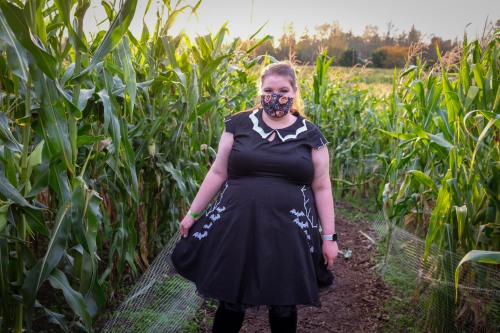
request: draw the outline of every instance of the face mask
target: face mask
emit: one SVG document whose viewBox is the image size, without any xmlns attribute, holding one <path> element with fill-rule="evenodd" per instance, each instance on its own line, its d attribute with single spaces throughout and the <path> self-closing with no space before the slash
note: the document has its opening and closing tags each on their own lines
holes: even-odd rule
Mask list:
<svg viewBox="0 0 500 333">
<path fill-rule="evenodd" d="M 269 95 L 261 95 L 261 103 L 263 107 L 264 112 L 266 112 L 270 117 L 275 118 L 281 118 L 288 114 L 293 103 L 293 97 L 287 97 L 283 95 L 274 93 Z"/>
</svg>

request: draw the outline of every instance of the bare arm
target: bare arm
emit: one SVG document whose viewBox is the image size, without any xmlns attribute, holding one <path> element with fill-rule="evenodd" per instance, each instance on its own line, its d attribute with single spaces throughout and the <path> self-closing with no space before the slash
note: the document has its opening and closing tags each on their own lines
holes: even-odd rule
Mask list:
<svg viewBox="0 0 500 333">
<path fill-rule="evenodd" d="M 322 234 L 329 235 L 335 233 L 335 220 L 333 196 L 329 169 L 329 156 L 327 148 L 312 149 L 312 160 L 313 162 L 315 175 L 312 184 L 312 188 L 315 198 L 317 208 L 322 228 Z M 338 246 L 336 241 L 323 241 L 323 255 L 328 268 L 331 269 L 338 254 Z"/>
<path fill-rule="evenodd" d="M 207 206 L 215 196 L 226 179 L 227 181 L 227 172 L 228 158 L 234 142 L 233 134 L 228 132 L 223 132 L 219 142 L 218 152 L 214 162 L 201 185 L 195 198 L 191 204 L 190 210 L 199 214 L 203 212 Z M 183 237 L 187 237 L 189 230 L 194 223 L 196 219 L 189 215 L 186 215 L 181 222 L 179 226 L 179 230 Z"/>
</svg>

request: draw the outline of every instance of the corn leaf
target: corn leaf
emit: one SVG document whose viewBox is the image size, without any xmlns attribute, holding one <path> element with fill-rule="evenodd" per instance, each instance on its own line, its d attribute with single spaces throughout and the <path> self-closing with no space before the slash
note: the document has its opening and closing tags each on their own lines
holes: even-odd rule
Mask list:
<svg viewBox="0 0 500 333">
<path fill-rule="evenodd" d="M 50 310 L 48 308 L 44 307 L 37 302 L 36 303 L 36 307 L 42 307 L 47 317 L 50 318 L 49 320 L 54 323 L 57 323 L 62 330 L 63 332 L 70 333 L 70 331 L 64 315 Z"/>
<path fill-rule="evenodd" d="M 23 80 L 23 81 L 27 81 L 28 77 L 28 61 L 25 50 L 18 41 L 15 36 L 13 32 L 5 18 L 3 13 L 0 9 L 0 39 L 6 42 L 7 46 L 7 61 L 13 73 Z"/>
<path fill-rule="evenodd" d="M 471 165 L 474 165 L 476 157 L 477 154 L 479 149 L 482 145 L 482 142 L 489 132 L 489 131 L 492 126 L 496 126 L 500 128 L 500 115 L 496 115 L 496 116 L 491 118 L 488 123 L 484 128 L 481 133 L 479 137 L 473 152 L 471 161 Z"/>
<path fill-rule="evenodd" d="M 164 164 L 160 163 L 157 165 L 162 168 L 169 173 L 176 182 L 178 186 L 181 193 L 183 194 L 187 194 L 187 190 L 182 174 L 178 169 L 174 168 L 171 162 L 169 162 Z"/>
<path fill-rule="evenodd" d="M 429 250 L 433 242 L 436 238 L 441 232 L 441 229 L 446 217 L 450 203 L 450 195 L 447 183 L 447 180 L 451 178 L 451 173 L 449 170 L 446 175 L 441 182 L 441 186 L 439 190 L 436 205 L 430 219 L 427 234 L 425 240 L 424 260 L 426 260 L 428 255 Z"/>
<path fill-rule="evenodd" d="M 468 206 L 464 205 L 459 207 L 455 206 L 456 216 L 457 216 L 457 220 L 458 238 L 462 239 L 466 225 L 467 219 L 467 207 Z"/>
<path fill-rule="evenodd" d="M 77 3 L 77 0 L 54 0 L 54 2 L 57 7 L 59 16 L 68 30 L 69 35 L 70 39 L 77 50 L 81 52 L 87 52 L 87 46 L 85 41 L 81 39 L 73 28 L 71 21 L 71 10 L 75 3 Z M 90 5 L 90 0 L 85 0 L 83 9 L 84 7 L 85 11 Z M 76 12 L 84 14 L 86 12 L 81 10 Z"/>
<path fill-rule="evenodd" d="M 417 136 L 413 134 L 410 134 L 406 133 L 406 134 L 394 132 L 390 132 L 385 130 L 379 129 L 377 129 L 381 132 L 394 138 L 404 140 L 411 140 L 416 138 Z"/>
<path fill-rule="evenodd" d="M 59 263 L 65 252 L 71 222 L 70 218 L 71 202 L 69 201 L 61 206 L 55 218 L 55 223 L 54 228 L 51 233 L 51 237 L 48 243 L 46 253 L 27 273 L 22 287 L 23 301 L 27 309 L 26 320 L 29 326 L 31 326 L 33 315 L 33 307 L 35 302 L 36 294 L 41 285 L 44 283 Z"/>
<path fill-rule="evenodd" d="M 85 191 L 82 184 L 83 180 L 79 178 L 76 179 L 81 183 L 73 189 L 72 198 L 71 208 L 72 224 L 72 228 L 79 245 L 83 247 L 83 248 L 88 254 L 90 252 L 85 235 L 85 229 L 83 216 L 86 202 L 85 197 Z"/>
<path fill-rule="evenodd" d="M 125 0 L 120 10 L 111 24 L 104 37 L 95 51 L 91 60 L 87 68 L 80 73 L 80 74 L 73 78 L 73 81 L 80 82 L 87 73 L 88 73 L 112 51 L 118 44 L 126 33 L 135 13 L 137 2 L 137 0 Z"/>
<path fill-rule="evenodd" d="M 11 131 L 9 127 L 9 121 L 5 113 L 0 111 L 0 140 L 4 142 L 7 147 L 16 152 L 20 152 L 22 151 L 22 147 L 21 145 L 12 134 Z"/>
<path fill-rule="evenodd" d="M 137 89 L 136 74 L 132 62 L 132 54 L 130 49 L 130 45 L 129 38 L 125 35 L 122 40 L 119 44 L 117 48 L 118 57 L 121 64 L 124 82 L 126 87 L 126 91 L 129 98 L 129 107 L 128 109 L 130 117 L 133 117 L 136 95 Z"/>
<path fill-rule="evenodd" d="M 51 156 L 54 157 L 58 156 L 64 162 L 67 169 L 72 173 L 74 173 L 74 169 L 71 145 L 69 140 L 68 123 L 65 111 L 64 106 L 61 102 L 61 97 L 58 96 L 54 82 L 50 81 L 43 77 L 37 77 L 35 82 L 41 86 L 42 90 L 42 105 L 41 103 L 42 109 L 40 112 L 40 120 L 43 131 L 43 135 Z"/>
<path fill-rule="evenodd" d="M 31 205 L 11 183 L 5 176 L 1 171 L 0 174 L 0 193 L 8 199 L 17 204 L 24 207 L 29 207 L 35 209 L 37 208 L 32 205 Z"/>
<path fill-rule="evenodd" d="M 424 185 L 431 189 L 435 194 L 439 193 L 436 185 L 432 179 L 430 177 L 419 170 L 411 170 L 410 169 L 409 174 L 413 176 L 413 178 L 417 180 L 419 183 Z"/>
<path fill-rule="evenodd" d="M 64 296 L 68 304 L 71 308 L 79 317 L 83 319 L 86 328 L 88 332 L 92 332 L 92 318 L 88 310 L 85 302 L 81 294 L 77 291 L 72 288 L 66 276 L 59 269 L 55 269 L 48 278 L 51 284 L 54 288 L 62 290 Z"/>
<path fill-rule="evenodd" d="M 22 9 L 13 4 L 6 1 L 0 1 L 0 7 L 6 20 L 9 25 L 15 33 L 15 37 L 24 48 L 33 55 L 33 60 L 42 71 L 51 79 L 55 79 L 56 77 L 58 62 L 52 55 L 46 52 L 45 48 L 39 38 L 33 35 L 30 30 L 29 26 Z"/>
<path fill-rule="evenodd" d="M 472 250 L 466 254 L 458 264 L 454 274 L 455 282 L 456 299 L 458 299 L 458 284 L 460 267 L 466 262 L 471 261 L 479 262 L 489 264 L 500 264 L 500 252 L 496 251 Z"/>
<path fill-rule="evenodd" d="M 38 209 L 33 209 L 29 207 L 23 207 L 22 210 L 27 222 L 31 229 L 39 234 L 44 236 L 48 236 L 49 234 L 48 230 L 45 224 L 45 219 L 42 213 L 42 210 Z"/>
<path fill-rule="evenodd" d="M 3 234 L 8 222 L 7 221 L 7 213 L 12 203 L 13 202 L 2 203 L 4 202 L 0 203 L 0 234 Z"/>
</svg>

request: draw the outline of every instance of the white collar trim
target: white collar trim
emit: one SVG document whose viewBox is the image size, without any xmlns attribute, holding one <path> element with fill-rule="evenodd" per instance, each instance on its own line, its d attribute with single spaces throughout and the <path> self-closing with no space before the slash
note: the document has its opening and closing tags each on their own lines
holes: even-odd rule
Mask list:
<svg viewBox="0 0 500 333">
<path fill-rule="evenodd" d="M 298 137 L 298 135 L 306 131 L 307 131 L 307 127 L 305 118 L 302 121 L 302 126 L 297 129 L 295 134 L 290 134 L 285 136 L 281 136 L 280 129 L 274 129 L 269 132 L 266 133 L 264 129 L 259 126 L 259 122 L 256 113 L 259 112 L 259 109 L 255 109 L 249 116 L 253 124 L 253 130 L 257 132 L 263 139 L 267 139 L 273 132 L 276 132 L 278 136 L 281 140 L 283 142 L 287 140 L 294 139 Z"/>
</svg>

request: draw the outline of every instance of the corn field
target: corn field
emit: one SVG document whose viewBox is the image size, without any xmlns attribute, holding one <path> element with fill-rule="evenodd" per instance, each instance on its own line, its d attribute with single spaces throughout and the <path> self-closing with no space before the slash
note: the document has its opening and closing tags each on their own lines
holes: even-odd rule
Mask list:
<svg viewBox="0 0 500 333">
<path fill-rule="evenodd" d="M 195 11 L 201 1 L 194 5 L 164 0 L 153 32 L 145 26 L 139 39 L 128 30 L 139 0 L 122 0 L 119 4 L 102 1 L 110 28 L 98 32 L 90 41 L 85 34 L 84 18 L 90 5 L 90 0 L 0 0 L 0 299 L 0 332 L 31 330 L 41 318 L 58 324 L 62 331 L 93 331 L 93 323 L 105 309 L 106 303 L 127 275 L 143 272 L 175 231 L 214 157 L 225 116 L 254 106 L 260 69 L 275 58 L 254 54 L 255 48 L 272 37 L 252 38 L 250 45 L 238 39 L 229 42 L 224 24 L 216 33 L 192 38 L 182 33 L 173 36 L 169 31 L 182 11 Z M 330 143 L 332 181 L 342 194 L 349 192 L 362 197 L 377 196 L 387 220 L 426 239 L 426 250 L 433 246 L 462 255 L 474 250 L 486 251 L 472 260 L 500 263 L 500 110 L 499 69 L 500 30 L 481 40 L 465 41 L 453 59 L 443 57 L 435 66 L 417 61 L 398 73 L 395 69 L 392 92 L 382 95 L 360 87 L 356 79 L 337 76 L 325 51 L 319 53 L 314 66 L 297 67 L 308 118 L 319 125 Z M 454 270 L 440 273 L 453 281 Z M 452 310 L 461 311 L 462 298 Z"/>
</svg>

